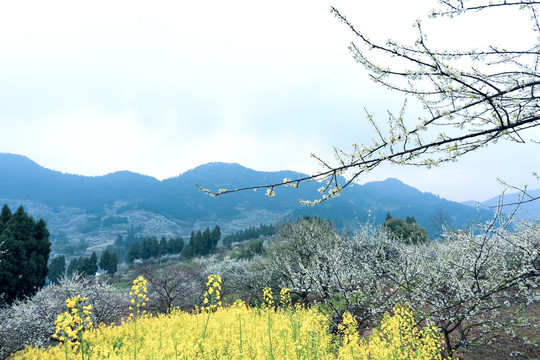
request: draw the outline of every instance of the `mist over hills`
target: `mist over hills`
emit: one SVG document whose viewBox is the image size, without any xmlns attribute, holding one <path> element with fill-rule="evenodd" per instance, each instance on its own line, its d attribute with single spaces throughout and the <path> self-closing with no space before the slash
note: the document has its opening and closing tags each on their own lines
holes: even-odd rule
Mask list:
<svg viewBox="0 0 540 360">
<path fill-rule="evenodd" d="M 540 189 L 532 190 L 526 189 L 527 197 L 520 193 L 506 193 L 500 196 L 494 197 L 482 202 L 472 201 L 463 202 L 465 204 L 476 207 L 478 204 L 487 208 L 496 208 L 499 204 L 509 204 L 503 208 L 507 212 L 512 212 L 517 205 L 519 209 L 515 217 L 526 220 L 534 220 L 540 218 L 540 200 L 525 202 L 531 198 L 540 198 Z M 516 204 L 521 203 L 520 206 Z"/>
<path fill-rule="evenodd" d="M 305 175 L 291 171 L 263 172 L 250 169 L 237 164 L 211 163 L 199 166 L 178 176 L 160 181 L 152 177 L 124 171 L 93 177 L 67 174 L 44 168 L 24 156 L 11 154 L 0 154 L 0 202 L 8 204 L 13 209 L 21 205 L 33 216 L 47 221 L 53 243 L 60 238 L 67 238 L 71 242 L 85 241 L 97 249 L 113 242 L 118 234 L 124 234 L 132 225 L 144 236 L 188 236 L 193 229 L 219 224 L 224 235 L 247 227 L 305 215 L 315 215 L 332 220 L 338 228 L 350 228 L 369 221 L 379 224 L 383 222 L 388 211 L 393 216 L 405 217 L 413 215 L 419 224 L 427 228 L 431 238 L 437 235 L 436 225 L 432 224 L 438 215 L 444 214 L 451 226 L 461 227 L 475 219 L 490 216 L 488 211 L 477 212 L 475 208 L 443 199 L 436 195 L 422 192 L 395 179 L 356 185 L 344 190 L 340 196 L 313 207 L 300 205 L 299 199 L 318 199 L 320 182 L 302 183 L 299 188 L 276 188 L 276 197 L 265 196 L 264 191 L 246 191 L 212 198 L 198 189 L 196 184 L 212 189 L 241 187 L 260 184 L 279 183 L 285 178 L 297 178 Z"/>
</svg>

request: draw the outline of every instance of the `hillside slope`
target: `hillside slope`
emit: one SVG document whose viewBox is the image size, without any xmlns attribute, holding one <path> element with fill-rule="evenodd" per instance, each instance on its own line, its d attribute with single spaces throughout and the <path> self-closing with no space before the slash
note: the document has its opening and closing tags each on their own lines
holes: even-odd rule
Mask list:
<svg viewBox="0 0 540 360">
<path fill-rule="evenodd" d="M 188 236 L 193 229 L 219 224 L 225 234 L 250 226 L 306 215 L 315 215 L 330 219 L 339 227 L 351 228 L 370 220 L 378 224 L 383 222 L 388 212 L 399 217 L 414 216 L 419 224 L 427 228 L 433 238 L 437 233 L 436 224 L 431 224 L 438 213 L 444 213 L 451 226 L 461 227 L 479 216 L 475 208 L 443 199 L 430 193 L 425 193 L 394 179 L 353 186 L 344 190 L 341 196 L 314 207 L 300 205 L 298 199 L 317 199 L 319 183 L 304 183 L 297 189 L 289 187 L 276 189 L 276 196 L 271 198 L 264 195 L 264 191 L 246 191 L 213 198 L 198 189 L 196 184 L 213 189 L 238 187 L 281 182 L 283 178 L 296 178 L 304 175 L 290 171 L 264 172 L 252 170 L 237 164 L 211 163 L 199 166 L 178 176 L 161 181 L 151 177 L 125 171 L 94 177 L 66 174 L 42 167 L 26 157 L 12 154 L 0 154 L 0 203 L 6 203 L 13 209 L 21 205 L 33 216 L 47 220 L 53 242 L 61 240 L 76 244 L 87 241 L 91 248 L 99 249 L 113 242 L 118 234 L 125 234 L 130 227 L 142 235 L 165 236 Z M 483 210 L 481 216 L 487 216 L 488 212 Z"/>
</svg>

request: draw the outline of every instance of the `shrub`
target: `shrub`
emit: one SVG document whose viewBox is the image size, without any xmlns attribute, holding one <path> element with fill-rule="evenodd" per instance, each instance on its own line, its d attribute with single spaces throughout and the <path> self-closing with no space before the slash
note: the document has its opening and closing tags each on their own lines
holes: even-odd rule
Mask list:
<svg viewBox="0 0 540 360">
<path fill-rule="evenodd" d="M 80 295 L 88 299 L 87 303 L 92 305 L 92 320 L 95 324 L 116 322 L 126 314 L 129 301 L 127 293 L 121 293 L 112 285 L 102 282 L 95 282 L 90 279 L 77 276 L 71 278 L 65 277 L 56 285 L 51 285 L 40 290 L 34 297 L 13 303 L 10 307 L 0 309 L 0 360 L 8 356 L 8 355 L 29 345 L 40 346 L 50 341 L 55 331 L 55 321 L 58 315 L 64 312 L 66 307 L 66 299 Z"/>
<path fill-rule="evenodd" d="M 145 267 L 141 273 L 148 282 L 148 289 L 151 296 L 148 302 L 148 309 L 151 310 L 164 313 L 170 313 L 173 309 L 178 308 L 185 310 L 189 310 L 200 304 L 205 281 L 204 273 L 194 265 L 183 265 L 175 264 L 161 267 L 155 265 Z"/>
</svg>

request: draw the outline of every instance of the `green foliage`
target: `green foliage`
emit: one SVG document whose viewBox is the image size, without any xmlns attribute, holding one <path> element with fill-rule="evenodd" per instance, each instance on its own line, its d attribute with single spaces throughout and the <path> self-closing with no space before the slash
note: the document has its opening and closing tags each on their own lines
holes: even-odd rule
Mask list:
<svg viewBox="0 0 540 360">
<path fill-rule="evenodd" d="M 240 244 L 240 247 L 238 253 L 235 257 L 239 259 L 250 259 L 257 255 L 262 255 L 264 252 L 263 241 L 260 239 L 256 239 L 254 238 L 245 243 Z"/>
<path fill-rule="evenodd" d="M 99 266 L 101 269 L 105 270 L 107 274 L 112 275 L 117 272 L 118 259 L 116 253 L 112 253 L 108 250 L 106 250 L 102 255 L 100 259 Z"/>
<path fill-rule="evenodd" d="M 90 261 L 89 263 L 89 258 L 85 257 L 84 258 L 80 258 L 76 271 L 78 274 L 91 275 L 95 275 L 95 273 L 91 274 L 88 272 Z"/>
<path fill-rule="evenodd" d="M 99 264 L 99 268 L 104 269 L 104 270 L 108 269 L 111 259 L 111 254 L 109 250 L 107 250 L 103 252 L 100 258 Z"/>
<path fill-rule="evenodd" d="M 85 223 L 79 226 L 78 229 L 81 232 L 85 234 L 90 233 L 96 230 L 100 227 L 101 223 L 100 219 L 96 217 L 92 217 Z"/>
<path fill-rule="evenodd" d="M 216 247 L 220 239 L 221 233 L 220 229 L 217 224 L 211 232 L 208 227 L 203 231 L 199 230 L 195 233 L 193 230 L 190 236 L 190 240 L 182 252 L 182 256 L 185 258 L 189 258 L 197 256 L 202 256 L 210 254 Z"/>
<path fill-rule="evenodd" d="M 3 251 L 0 255 L 0 300 L 9 304 L 18 299 L 35 294 L 44 285 L 47 274 L 47 266 L 50 249 L 49 233 L 43 220 L 36 221 L 25 212 L 22 206 L 13 214 L 8 206 L 4 205 L 0 214 L 0 242 L 3 246 Z"/>
<path fill-rule="evenodd" d="M 106 269 L 106 273 L 112 276 L 117 272 L 118 259 L 116 253 L 112 253 L 108 268 Z"/>
<path fill-rule="evenodd" d="M 145 260 L 158 257 L 169 254 L 180 254 L 184 248 L 184 240 L 181 238 L 172 238 L 168 240 L 163 236 L 158 243 L 157 237 L 148 237 L 146 238 L 134 238 L 134 242 L 132 242 L 127 253 L 127 260 L 130 264 L 136 259 L 141 259 Z M 130 241 L 128 237 L 124 243 Z"/>
<path fill-rule="evenodd" d="M 69 264 L 66 272 L 69 277 L 75 273 L 76 273 L 79 263 L 80 262 L 82 258 L 78 257 L 80 258 L 75 258 L 71 260 Z"/>
<path fill-rule="evenodd" d="M 397 217 L 392 218 L 388 212 L 386 219 L 384 223 L 384 228 L 388 231 L 390 236 L 400 239 L 408 244 L 412 244 L 423 243 L 429 240 L 426 229 L 418 225 L 413 217 L 407 217 L 405 220 L 401 218 Z"/>
<path fill-rule="evenodd" d="M 110 216 L 103 219 L 102 224 L 105 227 L 109 227 L 113 225 L 120 224 L 128 224 L 128 219 L 127 217 L 117 216 Z"/>
<path fill-rule="evenodd" d="M 98 262 L 96 253 L 94 251 L 89 259 L 89 261 L 88 266 L 86 270 L 86 273 L 91 276 L 96 274 L 97 270 L 98 270 L 98 266 L 97 262 Z"/>
<path fill-rule="evenodd" d="M 265 225 L 261 224 L 257 227 L 250 227 L 228 235 L 223 238 L 223 245 L 230 246 L 234 242 L 241 242 L 252 239 L 256 239 L 262 236 L 273 236 L 276 232 L 276 227 L 273 225 Z"/>
<path fill-rule="evenodd" d="M 56 257 L 50 262 L 48 272 L 48 276 L 49 280 L 53 283 L 58 283 L 61 278 L 66 270 L 66 266 L 65 257 L 62 255 Z"/>
<path fill-rule="evenodd" d="M 95 276 L 98 269 L 98 263 L 97 256 L 94 251 L 90 257 L 81 257 L 71 260 L 66 272 L 68 276 L 70 276 L 76 273 L 77 274 L 89 276 Z"/>
</svg>

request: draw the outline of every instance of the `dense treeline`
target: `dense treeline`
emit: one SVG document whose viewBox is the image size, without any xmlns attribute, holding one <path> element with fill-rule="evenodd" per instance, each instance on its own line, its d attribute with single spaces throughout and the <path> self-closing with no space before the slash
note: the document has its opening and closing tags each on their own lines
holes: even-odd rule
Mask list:
<svg viewBox="0 0 540 360">
<path fill-rule="evenodd" d="M 221 237 L 221 232 L 220 228 L 217 224 L 212 231 L 208 226 L 203 232 L 200 228 L 197 232 L 192 231 L 189 242 L 186 245 L 182 237 L 166 239 L 164 236 L 158 241 L 156 237 L 138 238 L 134 237 L 131 241 L 129 234 L 125 242 L 120 235 L 114 245 L 121 244 L 125 247 L 126 242 L 131 243 L 125 259 L 130 263 L 137 259 L 145 260 L 171 254 L 180 254 L 186 259 L 198 256 L 202 256 L 210 254 L 216 247 Z"/>
<path fill-rule="evenodd" d="M 170 238 L 168 241 L 164 236 L 158 241 L 156 237 L 146 237 L 146 238 L 137 240 L 132 243 L 127 253 L 126 259 L 130 264 L 136 259 L 141 259 L 146 260 L 153 257 L 158 257 L 169 254 L 177 254 L 181 253 L 184 247 L 184 240 L 181 238 Z"/>
<path fill-rule="evenodd" d="M 53 283 L 57 283 L 65 273 L 69 276 L 76 274 L 91 276 L 95 276 L 99 269 L 103 269 L 108 274 L 112 276 L 117 271 L 118 259 L 116 253 L 111 253 L 108 249 L 102 253 L 98 264 L 98 257 L 94 251 L 90 257 L 78 257 L 70 261 L 69 265 L 66 269 L 64 256 L 55 257 L 51 262 L 49 266 L 49 280 Z"/>
<path fill-rule="evenodd" d="M 192 231 L 189 242 L 186 246 L 182 254 L 184 258 L 189 258 L 197 256 L 202 256 L 210 254 L 216 247 L 221 237 L 221 232 L 220 228 L 217 224 L 212 231 L 207 227 L 203 232 L 199 229 L 196 233 Z"/>
<path fill-rule="evenodd" d="M 105 227 L 109 227 L 113 225 L 120 224 L 128 224 L 128 219 L 127 217 L 119 216 L 111 216 L 104 218 L 102 221 L 102 225 Z"/>
<path fill-rule="evenodd" d="M 228 235 L 223 238 L 223 245 L 229 246 L 234 242 L 241 242 L 252 239 L 256 239 L 262 236 L 273 236 L 276 232 L 276 226 L 272 225 L 273 224 L 267 225 L 260 224 L 258 227 L 250 227 Z"/>
</svg>

